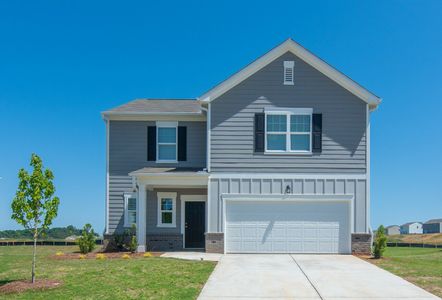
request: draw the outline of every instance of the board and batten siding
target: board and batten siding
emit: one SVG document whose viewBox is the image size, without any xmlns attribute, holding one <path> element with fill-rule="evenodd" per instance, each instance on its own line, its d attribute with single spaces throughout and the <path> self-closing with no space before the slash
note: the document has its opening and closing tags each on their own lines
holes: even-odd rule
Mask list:
<svg viewBox="0 0 442 300">
<path fill-rule="evenodd" d="M 291 53 L 286 53 L 253 75 L 222 95 L 211 103 L 211 150 L 210 162 L 211 172 L 246 172 L 293 173 L 366 173 L 366 103 Z M 322 113 L 322 153 L 315 153 L 310 156 L 306 155 L 282 155 L 254 153 L 254 114 L 261 112 L 267 107 L 313 108 L 313 113 Z M 283 64 L 285 60 L 295 60 L 294 85 L 283 85 Z"/>
<path fill-rule="evenodd" d="M 284 194 L 286 186 L 290 186 L 291 194 L 296 195 L 353 195 L 353 221 L 354 227 L 351 232 L 366 232 L 366 228 L 367 224 L 366 215 L 367 208 L 366 203 L 366 191 L 367 185 L 365 179 L 344 178 L 338 179 L 330 177 L 326 179 L 320 178 L 299 179 L 285 178 L 283 173 L 279 179 L 261 178 L 211 178 L 209 181 L 209 199 L 210 203 L 209 208 L 209 223 L 208 228 L 209 232 L 223 232 L 223 200 L 221 196 L 231 194 L 258 195 L 279 195 Z"/>
<path fill-rule="evenodd" d="M 202 168 L 206 168 L 206 122 L 194 121 L 179 121 L 178 126 L 187 126 L 187 160 L 178 162 L 177 164 L 158 164 L 153 161 L 147 161 L 147 126 L 155 126 L 155 121 L 115 121 L 111 120 L 109 130 L 109 227 L 108 232 L 111 234 L 115 232 L 122 232 L 124 229 L 124 193 L 128 193 L 133 192 L 132 178 L 128 174 L 133 171 L 146 167 L 179 167 Z"/>
</svg>

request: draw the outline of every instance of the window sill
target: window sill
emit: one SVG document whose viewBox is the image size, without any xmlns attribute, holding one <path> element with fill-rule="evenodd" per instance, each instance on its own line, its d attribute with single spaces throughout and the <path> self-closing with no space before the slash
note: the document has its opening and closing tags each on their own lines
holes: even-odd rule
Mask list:
<svg viewBox="0 0 442 300">
<path fill-rule="evenodd" d="M 155 163 L 157 163 L 162 164 L 160 163 L 169 164 L 175 164 L 179 162 L 176 160 L 156 160 Z"/>
<path fill-rule="evenodd" d="M 157 227 L 170 228 L 176 228 L 176 224 L 157 224 Z"/>
<path fill-rule="evenodd" d="M 311 152 L 282 152 L 274 151 L 276 152 L 269 151 L 267 151 L 262 154 L 267 155 L 280 155 L 297 156 L 311 156 L 314 154 Z"/>
</svg>

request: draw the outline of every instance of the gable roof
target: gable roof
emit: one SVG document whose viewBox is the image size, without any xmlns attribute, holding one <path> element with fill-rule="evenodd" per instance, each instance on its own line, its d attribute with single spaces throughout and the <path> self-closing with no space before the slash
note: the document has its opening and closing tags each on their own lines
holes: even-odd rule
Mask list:
<svg viewBox="0 0 442 300">
<path fill-rule="evenodd" d="M 241 70 L 214 87 L 197 99 L 203 102 L 211 102 L 261 69 L 279 57 L 287 52 L 291 52 L 298 57 L 325 75 L 358 97 L 369 105 L 370 109 L 376 109 L 382 100 L 380 98 L 357 83 L 303 47 L 291 39 L 287 39 L 286 41 L 271 50 Z"/>
<path fill-rule="evenodd" d="M 442 219 L 433 219 L 429 220 L 423 224 L 431 224 L 438 223 L 442 223 Z"/>
<path fill-rule="evenodd" d="M 401 226 L 397 225 L 391 225 L 386 227 L 387 229 L 394 228 L 398 228 Z"/>
<path fill-rule="evenodd" d="M 421 222 L 409 222 L 407 223 L 406 223 L 402 225 L 401 224 L 401 228 L 403 226 L 408 226 L 416 223 L 421 224 L 423 223 Z"/>
</svg>

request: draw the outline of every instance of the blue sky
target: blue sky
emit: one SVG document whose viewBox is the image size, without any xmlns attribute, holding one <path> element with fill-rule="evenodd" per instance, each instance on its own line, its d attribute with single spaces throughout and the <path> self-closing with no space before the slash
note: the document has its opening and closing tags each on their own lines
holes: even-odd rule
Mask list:
<svg viewBox="0 0 442 300">
<path fill-rule="evenodd" d="M 284 40 L 290 37 L 384 99 L 372 118 L 372 226 L 442 217 L 442 194 L 441 190 L 442 144 L 440 119 L 442 111 L 441 57 L 442 49 L 442 1 L 273 1 L 264 3 L 235 1 L 56 1 L 4 1 L 0 2 L 0 178 L 0 229 L 20 228 L 10 218 L 10 204 L 16 189 L 18 168 L 27 166 L 32 152 L 39 154 L 54 173 L 57 194 L 61 199 L 59 214 L 53 225 L 60 226 L 72 224 L 78 227 L 89 221 L 101 233 L 104 227 L 105 128 L 99 112 L 138 97 L 197 97 L 214 85 Z"/>
</svg>

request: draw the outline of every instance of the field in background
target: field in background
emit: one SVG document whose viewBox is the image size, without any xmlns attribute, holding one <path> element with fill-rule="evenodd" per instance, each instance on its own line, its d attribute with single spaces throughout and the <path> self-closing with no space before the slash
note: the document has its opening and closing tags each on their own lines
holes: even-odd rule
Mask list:
<svg viewBox="0 0 442 300">
<path fill-rule="evenodd" d="M 439 234 L 423 234 L 401 235 L 395 235 L 387 236 L 388 239 L 387 242 L 396 243 L 410 243 L 431 244 L 442 245 L 442 233 L 437 233 Z"/>
</svg>

